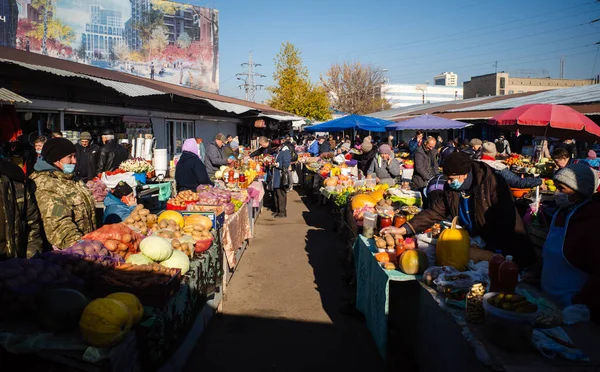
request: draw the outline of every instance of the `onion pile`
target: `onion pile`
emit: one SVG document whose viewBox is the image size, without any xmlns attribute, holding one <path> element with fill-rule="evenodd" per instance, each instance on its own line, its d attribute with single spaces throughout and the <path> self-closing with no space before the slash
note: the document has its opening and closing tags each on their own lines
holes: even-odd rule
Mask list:
<svg viewBox="0 0 600 372">
<path fill-rule="evenodd" d="M 94 198 L 96 202 L 103 202 L 105 198 L 108 193 L 108 190 L 105 184 L 100 180 L 91 180 L 86 183 L 86 185 L 91 191 Z"/>
</svg>

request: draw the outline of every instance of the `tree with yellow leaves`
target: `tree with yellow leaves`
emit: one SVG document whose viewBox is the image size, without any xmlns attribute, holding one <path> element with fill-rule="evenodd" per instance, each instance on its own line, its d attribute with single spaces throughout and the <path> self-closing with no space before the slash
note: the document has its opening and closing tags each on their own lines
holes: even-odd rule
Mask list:
<svg viewBox="0 0 600 372">
<path fill-rule="evenodd" d="M 277 85 L 266 88 L 272 94 L 267 104 L 276 109 L 284 111 L 314 120 L 321 121 L 329 119 L 331 116 L 329 109 L 329 102 L 327 93 L 323 87 L 318 85 L 312 84 L 309 78 L 307 68 L 302 64 L 301 53 L 291 42 L 286 42 L 282 44 L 280 51 L 275 58 L 275 71 L 272 77 Z"/>
</svg>

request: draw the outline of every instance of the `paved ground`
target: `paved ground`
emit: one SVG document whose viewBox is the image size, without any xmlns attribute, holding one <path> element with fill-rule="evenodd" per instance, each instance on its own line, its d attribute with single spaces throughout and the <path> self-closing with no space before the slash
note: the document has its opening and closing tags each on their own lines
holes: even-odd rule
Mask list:
<svg viewBox="0 0 600 372">
<path fill-rule="evenodd" d="M 341 314 L 338 310 L 344 303 L 346 291 L 342 281 L 342 272 L 338 257 L 341 239 L 332 232 L 332 216 L 325 210 L 303 201 L 295 191 L 288 194 L 288 219 L 273 219 L 266 209 L 260 216 L 252 243 L 244 255 L 228 288 L 223 314 L 214 318 L 190 358 L 185 371 L 304 371 L 329 369 L 333 371 L 370 371 L 382 369 L 382 362 L 364 322 Z"/>
</svg>

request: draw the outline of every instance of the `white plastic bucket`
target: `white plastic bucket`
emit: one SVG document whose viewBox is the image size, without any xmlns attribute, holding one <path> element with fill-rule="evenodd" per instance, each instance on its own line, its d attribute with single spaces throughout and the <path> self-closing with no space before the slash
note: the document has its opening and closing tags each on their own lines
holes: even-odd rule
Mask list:
<svg viewBox="0 0 600 372">
<path fill-rule="evenodd" d="M 168 162 L 167 149 L 155 149 L 154 152 L 154 164 L 155 172 L 156 176 L 162 175 L 166 177 L 167 176 L 168 166 Z"/>
</svg>

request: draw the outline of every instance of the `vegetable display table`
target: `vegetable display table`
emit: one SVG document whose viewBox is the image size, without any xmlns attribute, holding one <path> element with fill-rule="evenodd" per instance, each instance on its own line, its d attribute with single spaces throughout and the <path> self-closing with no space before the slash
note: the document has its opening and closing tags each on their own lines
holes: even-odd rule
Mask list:
<svg viewBox="0 0 600 372">
<path fill-rule="evenodd" d="M 236 213 L 226 216 L 225 221 L 220 232 L 222 247 L 224 251 L 228 266 L 231 270 L 234 269 L 237 264 L 239 258 L 236 254 L 238 250 L 244 246 L 244 242 L 251 237 L 251 233 L 248 215 L 248 204 L 244 203 Z"/>
<path fill-rule="evenodd" d="M 415 281 L 417 276 L 411 275 L 407 275 L 395 270 L 394 271 L 384 270 L 375 259 L 373 254 L 376 250 L 374 240 L 359 235 L 353 247 L 354 259 L 356 270 L 356 308 L 365 315 L 368 327 L 382 356 L 385 358 L 387 353 L 388 320 L 389 308 L 389 289 L 390 281 Z"/>
</svg>

